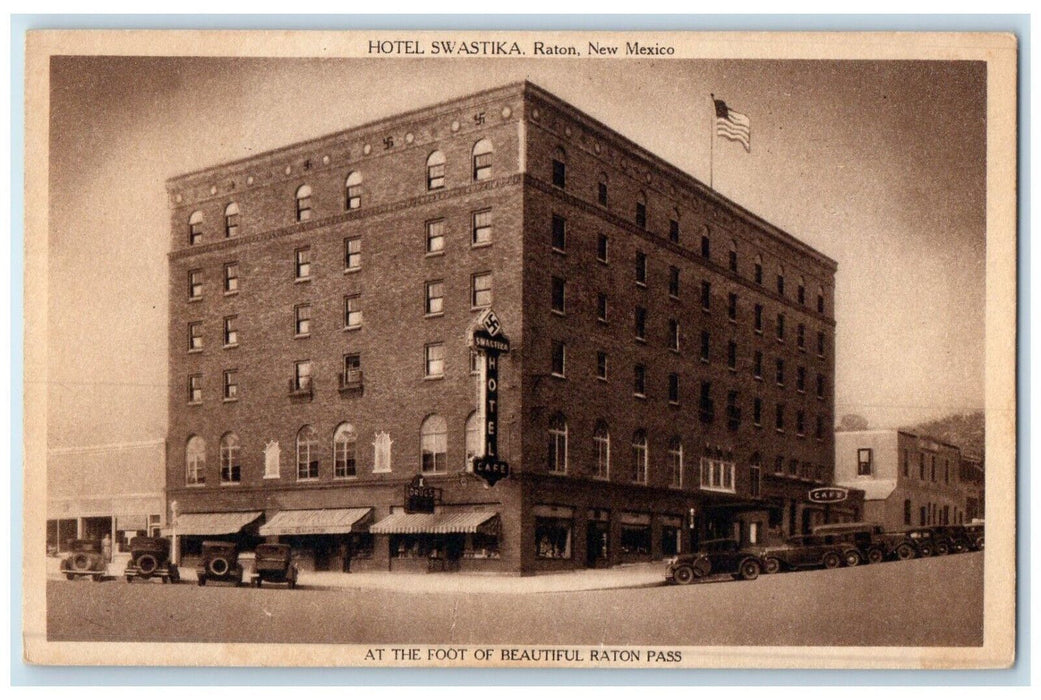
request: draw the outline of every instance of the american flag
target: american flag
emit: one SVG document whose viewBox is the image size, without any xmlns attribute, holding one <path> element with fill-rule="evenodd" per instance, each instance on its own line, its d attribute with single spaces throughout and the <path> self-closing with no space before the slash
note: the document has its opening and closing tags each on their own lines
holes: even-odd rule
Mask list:
<svg viewBox="0 0 1041 700">
<path fill-rule="evenodd" d="M 713 99 L 715 107 L 716 119 L 716 135 L 721 136 L 730 140 L 740 142 L 749 153 L 750 151 L 750 121 L 748 117 L 729 108 L 723 100 Z"/>
</svg>

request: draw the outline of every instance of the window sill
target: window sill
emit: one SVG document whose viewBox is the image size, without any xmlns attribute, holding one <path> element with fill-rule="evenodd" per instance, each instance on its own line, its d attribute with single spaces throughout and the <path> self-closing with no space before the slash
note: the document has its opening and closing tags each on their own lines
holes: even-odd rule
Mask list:
<svg viewBox="0 0 1041 700">
<path fill-rule="evenodd" d="M 203 301 L 203 297 L 202 296 L 199 296 L 195 297 L 189 297 L 187 301 L 190 303 L 194 303 Z"/>
<path fill-rule="evenodd" d="M 635 342 L 642 344 L 646 344 L 647 342 L 646 338 L 639 336 L 634 337 Z"/>
<path fill-rule="evenodd" d="M 203 348 L 196 348 L 187 350 L 188 355 L 189 354 L 200 354 L 203 352 Z"/>
<path fill-rule="evenodd" d="M 601 382 L 607 383 L 608 379 L 606 376 L 596 376 L 596 379 Z"/>
<path fill-rule="evenodd" d="M 295 278 L 294 283 L 297 284 L 307 283 L 311 282 L 312 278 L 313 277 L 307 276 L 309 277 L 299 277 Z"/>
<path fill-rule="evenodd" d="M 668 348 L 670 352 L 674 354 L 679 355 L 681 351 L 679 347 L 671 347 L 669 348 Z"/>
<path fill-rule="evenodd" d="M 444 380 L 444 375 L 442 374 L 440 375 L 430 375 L 424 376 L 424 381 L 429 381 Z"/>
<path fill-rule="evenodd" d="M 701 309 L 704 314 L 711 314 L 711 307 L 702 306 Z"/>
<path fill-rule="evenodd" d="M 675 407 L 679 407 L 681 403 L 677 400 L 668 400 L 668 405 Z"/>
<path fill-rule="evenodd" d="M 189 406 L 200 406 L 204 403 L 200 400 L 201 401 L 191 401 L 187 402 L 188 407 Z"/>
<path fill-rule="evenodd" d="M 798 351 L 802 353 L 806 353 L 806 348 L 803 346 L 797 346 Z"/>
<path fill-rule="evenodd" d="M 236 397 L 234 398 L 226 398 L 222 399 L 222 403 L 235 403 L 239 401 L 240 400 Z"/>
<path fill-rule="evenodd" d="M 784 434 L 785 432 L 786 431 L 782 428 L 775 428 L 775 432 L 779 434 Z"/>
<path fill-rule="evenodd" d="M 444 311 L 440 312 L 433 312 L 424 314 L 424 318 L 427 319 L 439 318 L 444 316 Z"/>
<path fill-rule="evenodd" d="M 345 476 L 334 476 L 333 479 L 335 481 L 341 482 L 357 480 L 359 476 L 355 475 L 349 475 Z"/>
<path fill-rule="evenodd" d="M 234 349 L 240 346 L 239 345 L 236 341 L 236 343 L 226 344 L 222 346 L 222 349 L 227 350 Z"/>
<path fill-rule="evenodd" d="M 359 324 L 360 325 L 346 326 L 342 329 L 345 331 L 353 331 L 360 330 L 362 326 Z"/>
<path fill-rule="evenodd" d="M 646 400 L 646 397 L 647 398 L 645 394 L 641 393 L 634 392 L 633 397 L 642 400 Z"/>
<path fill-rule="evenodd" d="M 728 322 L 735 325 L 737 324 L 737 320 L 736 317 L 732 317 L 728 316 Z"/>
<path fill-rule="evenodd" d="M 782 344 L 786 343 L 784 338 L 777 337 L 779 338 L 776 338 L 777 343 Z"/>
<path fill-rule="evenodd" d="M 597 322 L 600 324 L 605 326 L 609 324 L 606 318 L 597 318 Z"/>
<path fill-rule="evenodd" d="M 646 282 L 644 282 L 637 280 L 635 283 L 636 286 L 642 288 L 646 289 L 648 287 L 647 286 Z"/>
<path fill-rule="evenodd" d="M 609 265 L 609 261 L 606 259 L 597 258 L 597 262 L 605 266 Z"/>
<path fill-rule="evenodd" d="M 443 249 L 442 250 L 432 251 L 426 251 L 424 258 L 431 258 L 442 257 L 446 254 Z"/>
<path fill-rule="evenodd" d="M 319 477 L 298 477 L 296 481 L 299 483 L 315 482 L 319 481 Z"/>
<path fill-rule="evenodd" d="M 230 297 L 235 296 L 239 294 L 239 290 L 234 290 L 230 291 L 224 291 L 223 294 L 224 297 Z"/>
<path fill-rule="evenodd" d="M 186 484 L 186 487 L 191 488 L 201 488 L 206 486 L 205 482 L 198 482 L 196 483 L 192 483 Z"/>
<path fill-rule="evenodd" d="M 481 312 L 491 307 L 491 303 L 483 305 L 477 306 L 471 306 L 470 309 L 471 312 Z"/>
<path fill-rule="evenodd" d="M 566 251 L 563 249 L 555 246 L 551 246 L 551 252 L 558 255 L 565 256 L 566 258 L 567 254 Z"/>
<path fill-rule="evenodd" d="M 556 309 L 551 309 L 551 313 L 556 316 L 561 317 L 566 317 L 566 315 L 564 311 Z"/>
<path fill-rule="evenodd" d="M 486 241 L 482 242 L 471 242 L 471 249 L 475 249 L 486 248 L 491 247 L 494 243 L 491 241 Z"/>
<path fill-rule="evenodd" d="M 565 380 L 567 375 L 554 372 L 550 375 L 552 378 L 564 380 Z"/>
<path fill-rule="evenodd" d="M 734 366 L 728 366 L 728 371 L 734 374 L 738 373 L 737 372 L 737 368 Z"/>
<path fill-rule="evenodd" d="M 679 301 L 679 296 L 680 295 L 669 292 L 668 297 L 669 299 L 675 301 Z"/>
<path fill-rule="evenodd" d="M 753 377 L 754 381 L 762 382 L 763 380 L 762 376 L 758 375 L 754 375 Z"/>
<path fill-rule="evenodd" d="M 761 329 L 755 329 L 754 332 L 757 335 L 762 336 L 763 334 L 763 330 Z"/>
<path fill-rule="evenodd" d="M 222 482 L 224 481 L 220 482 L 220 487 L 224 488 L 225 487 L 236 487 L 241 486 L 241 482 Z"/>
<path fill-rule="evenodd" d="M 344 268 L 344 274 L 352 274 L 360 272 L 362 268 L 359 266 L 354 267 Z"/>
<path fill-rule="evenodd" d="M 710 363 L 709 359 L 704 357 L 700 357 L 702 358 L 699 358 L 699 362 L 706 365 Z"/>
<path fill-rule="evenodd" d="M 716 492 L 723 493 L 728 493 L 732 494 L 736 493 L 736 489 L 732 488 L 716 487 L 701 485 L 700 489 L 704 491 Z"/>
<path fill-rule="evenodd" d="M 263 479 L 268 480 L 280 479 L 280 475 L 278 474 L 264 474 L 262 477 Z"/>
<path fill-rule="evenodd" d="M 310 337 L 311 335 L 310 333 L 307 333 L 303 334 L 296 334 L 294 335 L 294 339 L 305 339 Z"/>
<path fill-rule="evenodd" d="M 801 395 L 805 395 L 805 390 L 803 389 L 797 389 L 797 393 Z"/>
</svg>

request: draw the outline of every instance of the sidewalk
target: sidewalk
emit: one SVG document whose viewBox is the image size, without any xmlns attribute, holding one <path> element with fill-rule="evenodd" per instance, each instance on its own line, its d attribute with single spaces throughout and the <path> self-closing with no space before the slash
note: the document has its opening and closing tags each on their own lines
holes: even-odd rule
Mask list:
<svg viewBox="0 0 1041 700">
<path fill-rule="evenodd" d="M 626 564 L 607 569 L 579 569 L 574 571 L 542 574 L 524 577 L 494 574 L 456 573 L 408 573 L 370 572 L 350 573 L 302 571 L 299 576 L 300 588 L 332 590 L 382 590 L 419 593 L 546 593 L 651 587 L 663 584 L 666 565 L 662 560 L 648 563 Z M 107 579 L 121 578 L 125 565 L 125 559 L 109 564 Z M 196 580 L 194 567 L 180 567 L 181 581 L 195 586 Z M 47 579 L 61 579 L 57 559 L 48 558 Z M 246 582 L 251 566 L 246 562 Z"/>
</svg>

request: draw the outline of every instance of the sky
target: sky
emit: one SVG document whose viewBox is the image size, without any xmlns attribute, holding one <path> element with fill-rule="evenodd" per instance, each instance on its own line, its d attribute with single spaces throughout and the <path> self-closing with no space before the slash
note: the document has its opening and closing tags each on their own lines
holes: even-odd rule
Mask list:
<svg viewBox="0 0 1041 700">
<path fill-rule="evenodd" d="M 166 434 L 169 212 L 165 179 L 516 80 L 529 79 L 704 182 L 709 181 L 711 93 L 751 119 L 752 153 L 734 142 L 716 141 L 714 189 L 836 260 L 836 420 L 848 412 L 865 416 L 872 427 L 893 427 L 984 408 L 985 133 L 986 73 L 982 63 L 953 62 L 528 59 L 294 59 L 62 57 L 51 62 L 48 338 L 48 447 L 61 447 L 161 439 Z"/>
</svg>

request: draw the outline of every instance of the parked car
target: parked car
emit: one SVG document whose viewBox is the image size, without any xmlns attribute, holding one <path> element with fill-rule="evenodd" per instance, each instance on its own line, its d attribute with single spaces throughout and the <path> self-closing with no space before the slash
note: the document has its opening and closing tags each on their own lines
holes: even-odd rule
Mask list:
<svg viewBox="0 0 1041 700">
<path fill-rule="evenodd" d="M 202 554 L 199 562 L 196 567 L 198 585 L 203 586 L 209 581 L 225 581 L 241 585 L 243 581 L 243 568 L 238 560 L 238 548 L 235 543 L 218 541 L 204 541 L 202 545 Z"/>
<path fill-rule="evenodd" d="M 763 569 L 763 563 L 760 557 L 750 550 L 742 549 L 736 541 L 728 539 L 704 541 L 699 547 L 697 552 L 677 556 L 671 560 L 666 575 L 666 581 L 685 585 L 715 574 L 728 574 L 746 580 L 755 580 Z"/>
<path fill-rule="evenodd" d="M 963 526 L 965 530 L 966 534 L 970 541 L 970 548 L 974 551 L 979 551 L 984 549 L 984 522 L 974 522 Z"/>
<path fill-rule="evenodd" d="M 972 550 L 974 538 L 970 536 L 964 525 L 954 525 L 946 525 L 933 527 L 934 536 L 945 539 L 948 544 L 949 553 L 960 553 Z"/>
<path fill-rule="evenodd" d="M 790 536 L 783 544 L 764 547 L 757 552 L 763 561 L 763 569 L 767 574 L 787 570 L 822 567 L 831 569 L 839 567 L 844 563 L 849 566 L 858 565 L 862 560 L 862 556 L 855 545 L 834 534 Z"/>
<path fill-rule="evenodd" d="M 865 522 L 850 522 L 822 525 L 814 528 L 813 533 L 817 535 L 831 536 L 837 541 L 849 543 L 856 547 L 860 556 L 858 561 L 851 555 L 845 555 L 844 560 L 847 565 L 856 565 L 863 562 L 872 563 L 878 563 L 884 560 L 887 554 L 884 542 L 882 538 L 883 530 L 881 524 Z"/>
<path fill-rule="evenodd" d="M 879 535 L 876 540 L 884 549 L 886 559 L 907 560 L 922 556 L 919 547 L 920 540 L 910 537 L 907 532 L 897 531 L 893 532 L 884 532 Z"/>
<path fill-rule="evenodd" d="M 949 545 L 946 541 L 938 542 L 931 527 L 920 527 L 906 531 L 907 537 L 916 543 L 918 548 L 919 556 L 924 557 L 947 553 Z"/>
<path fill-rule="evenodd" d="M 130 540 L 131 558 L 127 564 L 124 574 L 128 583 L 132 583 L 135 578 L 141 578 L 147 580 L 153 577 L 160 578 L 163 583 L 176 582 L 180 580 L 178 567 L 170 561 L 170 541 L 165 538 L 146 537 L 138 536 Z"/>
<path fill-rule="evenodd" d="M 287 583 L 290 590 L 296 587 L 298 576 L 298 569 L 292 561 L 290 546 L 285 544 L 259 544 L 255 550 L 255 559 L 250 583 L 259 589 L 264 581 L 275 583 Z"/>
<path fill-rule="evenodd" d="M 61 561 L 60 570 L 70 582 L 79 576 L 89 576 L 96 582 L 100 581 L 107 573 L 107 563 L 103 554 L 101 543 L 95 540 L 77 539 L 69 543 L 70 554 Z"/>
</svg>

